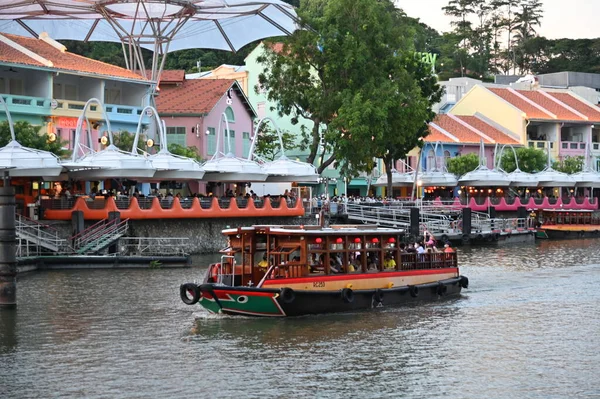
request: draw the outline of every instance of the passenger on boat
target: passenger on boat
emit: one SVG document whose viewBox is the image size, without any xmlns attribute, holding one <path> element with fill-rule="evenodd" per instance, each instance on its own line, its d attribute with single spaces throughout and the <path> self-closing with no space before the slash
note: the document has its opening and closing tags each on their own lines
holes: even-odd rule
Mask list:
<svg viewBox="0 0 600 399">
<path fill-rule="evenodd" d="M 269 263 L 265 254 L 262 259 L 257 265 L 260 269 L 261 271 L 266 272 L 269 266 Z"/>
<path fill-rule="evenodd" d="M 384 268 L 387 269 L 395 269 L 396 265 L 396 263 L 392 256 L 392 254 L 388 253 L 385 256 L 384 264 Z"/>
<path fill-rule="evenodd" d="M 422 254 L 425 253 L 425 250 L 420 242 L 416 242 L 418 243 L 415 243 L 415 247 L 416 251 L 418 254 Z"/>
<path fill-rule="evenodd" d="M 379 261 L 376 254 L 374 253 L 370 253 L 368 256 L 368 269 L 371 270 L 377 270 Z"/>
<path fill-rule="evenodd" d="M 444 252 L 447 253 L 454 253 L 455 251 L 451 248 L 449 244 L 445 244 L 444 247 Z"/>
</svg>

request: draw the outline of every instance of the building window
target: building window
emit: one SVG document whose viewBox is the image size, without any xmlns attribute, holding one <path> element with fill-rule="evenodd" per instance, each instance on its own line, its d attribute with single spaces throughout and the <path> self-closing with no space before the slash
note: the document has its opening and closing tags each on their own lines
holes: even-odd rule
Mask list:
<svg viewBox="0 0 600 399">
<path fill-rule="evenodd" d="M 181 146 L 185 147 L 187 146 L 186 141 L 186 127 L 167 127 L 167 146 L 170 144 L 177 144 Z"/>
<path fill-rule="evenodd" d="M 208 127 L 207 130 L 208 134 L 207 139 L 207 155 L 214 155 L 216 151 L 216 133 L 215 128 L 211 127 Z"/>
<path fill-rule="evenodd" d="M 231 107 L 227 107 L 225 110 L 225 114 L 228 122 L 235 122 L 235 116 L 233 111 Z"/>
<path fill-rule="evenodd" d="M 248 132 L 244 132 L 242 133 L 243 141 L 243 154 L 242 154 L 244 158 L 247 158 L 249 155 L 250 148 L 251 144 L 250 133 Z"/>
</svg>

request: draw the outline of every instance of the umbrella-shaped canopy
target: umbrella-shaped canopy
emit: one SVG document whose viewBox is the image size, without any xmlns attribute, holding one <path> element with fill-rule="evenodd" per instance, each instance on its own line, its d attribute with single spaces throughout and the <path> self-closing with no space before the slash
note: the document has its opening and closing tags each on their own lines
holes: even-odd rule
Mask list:
<svg viewBox="0 0 600 399">
<path fill-rule="evenodd" d="M 455 187 L 458 183 L 457 179 L 455 175 L 451 173 L 435 169 L 430 171 L 424 172 L 418 177 L 419 182 L 421 187 Z"/>
<path fill-rule="evenodd" d="M 147 157 L 120 150 L 113 143 L 113 137 L 110 125 L 110 121 L 105 113 L 103 104 L 97 99 L 93 98 L 86 102 L 77 123 L 73 153 L 71 161 L 61 163 L 69 172 L 69 176 L 74 179 L 83 180 L 101 180 L 111 178 L 117 178 L 138 179 L 143 180 L 152 177 L 156 171 L 151 162 Z M 106 149 L 96 152 L 89 148 L 84 147 L 80 142 L 83 124 L 87 110 L 93 103 L 97 104 L 101 109 L 106 122 L 110 145 Z M 91 125 L 88 120 L 87 125 L 87 131 L 88 141 L 92 140 L 89 128 Z"/>
<path fill-rule="evenodd" d="M 488 169 L 485 165 L 481 165 L 474 170 L 463 175 L 458 181 L 461 186 L 482 187 L 508 187 L 511 182 L 507 174 L 504 172 L 493 169 Z"/>
<path fill-rule="evenodd" d="M 263 182 L 267 180 L 268 175 L 258 163 L 240 158 L 235 157 L 233 153 L 229 153 L 224 156 L 207 161 L 203 166 L 205 173 L 203 180 L 207 181 L 226 182 Z"/>
<path fill-rule="evenodd" d="M 302 183 L 314 183 L 318 182 L 319 176 L 316 168 L 314 165 L 304 162 L 290 160 L 283 154 L 279 159 L 262 165 L 263 169 L 268 175 L 267 182 L 290 182 L 290 181 Z"/>
<path fill-rule="evenodd" d="M 167 148 L 166 126 L 160 120 L 156 109 L 150 106 L 146 106 L 142 111 L 139 120 L 132 148 L 132 154 L 138 155 L 138 143 L 141 131 L 143 114 L 144 116 L 149 110 L 154 118 L 159 129 L 160 143 L 160 148 L 159 153 L 147 156 L 156 170 L 152 180 L 158 181 L 163 180 L 173 180 L 177 181 L 190 180 L 201 180 L 205 173 L 202 167 L 196 160 L 170 153 Z"/>
<path fill-rule="evenodd" d="M 91 152 L 76 160 L 77 161 L 64 162 L 63 166 L 68 169 L 70 177 L 77 180 L 101 180 L 115 178 L 124 178 L 136 180 L 147 180 L 155 174 L 155 169 L 149 159 L 145 157 L 132 155 L 131 153 L 120 150 L 115 146 L 111 144 L 106 149 L 96 152 Z"/>
<path fill-rule="evenodd" d="M 254 152 L 256 141 L 259 135 L 259 129 L 263 122 L 269 121 L 274 125 L 278 135 L 280 146 L 281 156 L 276 160 L 268 162 L 262 164 L 263 171 L 268 174 L 266 182 L 287 182 L 314 183 L 318 182 L 319 176 L 317 169 L 314 165 L 304 162 L 291 160 L 286 157 L 284 148 L 282 135 L 280 130 L 273 119 L 269 117 L 265 117 L 260 120 L 256 126 L 248 157 L 249 162 L 258 156 Z"/>
<path fill-rule="evenodd" d="M 554 170 L 552 167 L 548 167 L 540 172 L 535 174 L 535 176 L 538 180 L 538 186 L 543 187 L 573 187 L 575 184 L 575 179 L 569 175 L 565 173 Z"/>
<path fill-rule="evenodd" d="M 508 187 L 511 182 L 508 176 L 504 171 L 496 169 L 497 168 L 489 169 L 485 164 L 485 152 L 483 140 L 480 141 L 479 165 L 475 170 L 468 172 L 459 178 L 458 182 L 461 186 L 480 187 Z"/>
<path fill-rule="evenodd" d="M 585 187 L 600 188 L 600 173 L 590 170 L 586 170 L 570 175 L 575 181 L 575 185 L 578 187 Z"/>
<path fill-rule="evenodd" d="M 538 186 L 543 187 L 573 187 L 575 184 L 575 179 L 569 175 L 565 173 L 554 170 L 551 166 L 550 152 L 548 150 L 547 163 L 547 167 L 542 171 L 535 174 L 535 176 L 538 180 Z M 550 148 L 549 144 L 546 148 Z"/>
<path fill-rule="evenodd" d="M 501 164 L 503 157 L 503 152 L 507 146 L 512 150 L 514 157 L 516 167 L 514 171 L 513 171 L 508 174 L 508 178 L 510 181 L 510 186 L 517 187 L 536 187 L 538 183 L 537 177 L 533 174 L 521 171 L 519 167 L 518 158 L 516 151 L 513 146 L 509 144 L 510 145 L 503 145 L 497 158 L 498 159 L 496 169 L 502 172 L 506 172 L 502 169 Z"/>
<path fill-rule="evenodd" d="M 49 179 L 59 176 L 63 168 L 59 162 L 59 158 L 50 152 L 33 149 L 23 146 L 14 139 L 4 147 L 0 149 L 0 169 L 8 169 L 10 177 L 40 177 Z"/>
<path fill-rule="evenodd" d="M 409 187 L 414 184 L 415 174 L 414 172 L 406 173 L 400 173 L 395 169 L 391 169 L 392 179 L 392 187 Z M 384 187 L 388 185 L 388 181 L 387 174 L 382 174 L 376 181 L 372 186 L 380 187 Z"/>
<path fill-rule="evenodd" d="M 220 148 L 221 135 L 226 135 L 229 130 L 229 125 L 225 113 L 222 113 L 217 138 L 216 149 L 215 153 L 211 159 L 203 164 L 203 168 L 205 171 L 204 180 L 208 181 L 223 182 L 263 182 L 267 180 L 268 175 L 258 163 L 248 159 L 239 158 L 234 155 L 229 148 L 226 154 Z M 223 148 L 226 141 L 229 146 L 229 140 L 223 139 Z M 225 131 L 221 128 L 225 122 Z"/>
<path fill-rule="evenodd" d="M 12 140 L 4 147 L 0 149 L 0 170 L 8 170 L 11 177 L 35 177 L 50 178 L 59 176 L 63 169 L 59 162 L 59 158 L 50 152 L 24 147 L 16 141 L 13 122 L 8 107 L 1 95 L 0 101 L 6 113 Z"/>
<path fill-rule="evenodd" d="M 510 181 L 510 185 L 514 187 L 536 187 L 538 184 L 538 177 L 534 174 L 524 172 L 517 168 L 512 172 L 507 175 Z"/>
<path fill-rule="evenodd" d="M 95 0 L 46 0 L 26 1 L 0 0 L 0 32 L 38 37 L 40 33 L 47 32 L 51 38 L 86 41 L 107 41 L 118 42 L 134 46 L 126 60 L 132 63 L 139 60 L 139 49 L 143 47 L 157 52 L 152 65 L 153 81 L 158 79 L 163 56 L 169 52 L 192 48 L 205 48 L 236 51 L 247 44 L 267 37 L 287 35 L 297 29 L 297 18 L 293 7 L 280 0 L 121 0 L 117 1 Z M 136 69 L 133 64 L 128 66 L 132 69 Z M 144 65 L 137 66 L 144 71 Z"/>
<path fill-rule="evenodd" d="M 433 169 L 420 173 L 417 178 L 418 180 L 417 184 L 423 187 L 455 187 L 458 183 L 455 175 L 447 171 L 445 162 L 445 158 L 442 158 L 442 163 L 438 165 L 438 157 L 435 155 L 435 165 Z M 443 143 L 437 141 L 433 146 L 433 153 L 437 155 L 437 147 L 440 146 L 442 153 L 444 152 Z"/>
</svg>

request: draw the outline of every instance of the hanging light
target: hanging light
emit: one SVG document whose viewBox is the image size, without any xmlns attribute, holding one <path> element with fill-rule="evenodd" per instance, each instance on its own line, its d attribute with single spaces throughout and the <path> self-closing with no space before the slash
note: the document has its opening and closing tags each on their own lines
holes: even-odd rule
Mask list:
<svg viewBox="0 0 600 399">
<path fill-rule="evenodd" d="M 361 241 L 361 239 L 359 238 L 355 238 L 354 241 L 356 243 L 360 243 Z"/>
<path fill-rule="evenodd" d="M 372 243 L 379 243 L 379 239 L 377 238 L 373 238 L 372 241 Z"/>
<path fill-rule="evenodd" d="M 391 243 L 395 243 L 396 241 L 394 237 L 392 237 L 388 239 L 388 242 Z"/>
<path fill-rule="evenodd" d="M 343 239 L 341 238 L 337 238 L 336 241 L 337 244 L 339 244 L 343 242 Z"/>
<path fill-rule="evenodd" d="M 322 243 L 322 238 L 316 238 L 315 241 L 315 243 L 319 244 Z"/>
</svg>

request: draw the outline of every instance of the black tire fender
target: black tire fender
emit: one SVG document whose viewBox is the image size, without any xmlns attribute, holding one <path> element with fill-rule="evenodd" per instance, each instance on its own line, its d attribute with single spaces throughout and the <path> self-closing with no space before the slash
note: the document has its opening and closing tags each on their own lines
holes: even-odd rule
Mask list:
<svg viewBox="0 0 600 399">
<path fill-rule="evenodd" d="M 449 239 L 448 235 L 445 234 L 441 236 L 441 239 L 442 243 L 446 243 Z"/>
<path fill-rule="evenodd" d="M 494 241 L 498 241 L 500 237 L 500 234 L 498 233 L 494 233 L 493 237 Z"/>
<path fill-rule="evenodd" d="M 354 300 L 354 294 L 352 289 L 348 288 L 345 288 L 341 290 L 341 296 L 344 302 L 348 303 L 352 303 Z"/>
<path fill-rule="evenodd" d="M 464 234 L 462 237 L 462 240 L 463 244 L 467 244 L 470 243 L 471 240 L 469 235 L 468 234 Z"/>
<path fill-rule="evenodd" d="M 585 231 L 583 230 L 579 232 L 579 237 L 584 237 L 585 235 Z"/>
<path fill-rule="evenodd" d="M 417 286 L 413 285 L 409 285 L 409 292 L 411 296 L 411 297 L 415 298 L 417 297 L 419 293 L 419 289 Z"/>
<path fill-rule="evenodd" d="M 283 302 L 287 304 L 292 303 L 295 299 L 295 293 L 293 289 L 288 287 L 285 287 L 280 290 L 280 295 Z"/>
<path fill-rule="evenodd" d="M 469 284 L 469 279 L 467 278 L 468 277 L 462 276 L 460 278 L 460 286 L 465 289 L 468 288 Z"/>
<path fill-rule="evenodd" d="M 185 283 L 180 286 L 180 296 L 183 302 L 188 305 L 192 305 L 196 304 L 199 300 L 201 295 L 199 288 L 196 284 L 192 283 Z M 189 296 L 190 292 L 192 295 L 191 299 Z"/>
<path fill-rule="evenodd" d="M 376 289 L 373 295 L 373 299 L 377 302 L 382 302 L 383 300 L 384 294 L 382 290 L 380 289 Z"/>
<path fill-rule="evenodd" d="M 437 287 L 436 292 L 438 296 L 443 296 L 447 291 L 447 286 L 441 282 L 439 282 Z"/>
</svg>

